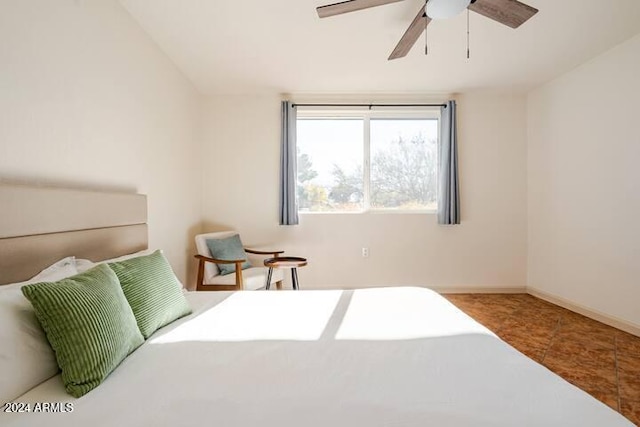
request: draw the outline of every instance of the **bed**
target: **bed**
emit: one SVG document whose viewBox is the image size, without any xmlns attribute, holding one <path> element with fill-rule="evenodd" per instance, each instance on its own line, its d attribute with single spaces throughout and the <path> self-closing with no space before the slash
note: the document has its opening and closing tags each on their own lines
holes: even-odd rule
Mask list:
<svg viewBox="0 0 640 427">
<path fill-rule="evenodd" d="M 500 426 L 632 426 L 621 415 L 517 351 L 434 292 L 417 286 L 351 290 L 246 292 L 190 292 L 185 297 L 194 312 L 159 329 L 123 361 L 98 387 L 78 399 L 67 395 L 58 374 L 11 400 L 30 411 L 0 414 L 0 424 L 10 426 L 124 425 L 237 426 Z M 45 402 L 50 410 L 36 412 Z"/>
</svg>

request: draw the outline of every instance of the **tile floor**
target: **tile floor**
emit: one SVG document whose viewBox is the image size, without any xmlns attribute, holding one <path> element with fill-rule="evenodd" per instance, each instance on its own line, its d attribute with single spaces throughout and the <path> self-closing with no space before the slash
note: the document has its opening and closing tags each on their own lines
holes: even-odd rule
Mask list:
<svg viewBox="0 0 640 427">
<path fill-rule="evenodd" d="M 633 422 L 640 425 L 640 338 L 526 294 L 447 294 L 447 299 L 498 335 L 518 350 L 621 413 Z"/>
</svg>

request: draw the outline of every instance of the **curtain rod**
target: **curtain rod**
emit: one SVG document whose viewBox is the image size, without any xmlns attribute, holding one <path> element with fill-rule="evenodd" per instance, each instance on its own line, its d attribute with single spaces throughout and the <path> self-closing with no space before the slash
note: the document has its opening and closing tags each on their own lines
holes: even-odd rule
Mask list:
<svg viewBox="0 0 640 427">
<path fill-rule="evenodd" d="M 367 107 L 370 109 L 373 107 L 442 107 L 447 108 L 447 104 L 321 104 L 293 103 L 292 107 L 351 107 Z"/>
</svg>

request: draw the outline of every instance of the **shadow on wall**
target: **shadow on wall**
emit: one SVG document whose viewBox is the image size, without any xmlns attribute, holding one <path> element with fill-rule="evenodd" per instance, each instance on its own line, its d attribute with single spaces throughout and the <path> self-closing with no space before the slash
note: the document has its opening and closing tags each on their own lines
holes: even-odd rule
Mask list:
<svg viewBox="0 0 640 427">
<path fill-rule="evenodd" d="M 187 239 L 184 246 L 186 249 L 185 257 L 186 255 L 186 283 L 184 283 L 187 290 L 195 290 L 197 271 L 198 262 L 194 257 L 197 253 L 195 242 L 195 236 L 204 232 L 206 232 L 206 228 L 204 228 L 202 223 L 199 223 L 188 228 L 186 237 Z"/>
<path fill-rule="evenodd" d="M 208 221 L 203 221 L 202 226 L 202 233 L 216 232 L 225 231 L 229 231 L 234 230 L 239 231 L 241 230 L 236 230 L 236 228 L 228 224 L 219 223 L 210 221 L 206 220 Z"/>
<path fill-rule="evenodd" d="M 201 233 L 208 233 L 226 231 L 236 231 L 240 236 L 244 246 L 254 249 L 270 250 L 274 249 L 279 250 L 285 250 L 283 242 L 279 240 L 277 234 L 269 233 L 269 236 L 258 236 L 252 235 L 247 231 L 237 227 L 227 224 L 208 221 L 204 221 L 203 224 Z"/>
</svg>

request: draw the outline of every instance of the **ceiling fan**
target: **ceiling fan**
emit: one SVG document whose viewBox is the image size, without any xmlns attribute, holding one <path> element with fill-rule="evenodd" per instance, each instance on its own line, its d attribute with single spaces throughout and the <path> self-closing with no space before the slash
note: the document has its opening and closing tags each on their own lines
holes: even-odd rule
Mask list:
<svg viewBox="0 0 640 427">
<path fill-rule="evenodd" d="M 462 12 L 465 8 L 513 28 L 517 28 L 537 13 L 539 10 L 516 0 L 427 0 L 421 8 L 387 60 L 392 60 L 406 56 L 421 35 L 432 20 L 445 19 L 450 18 Z M 397 2 L 404 0 L 350 0 L 318 7 L 317 12 L 320 18 L 324 18 L 365 9 Z"/>
</svg>

